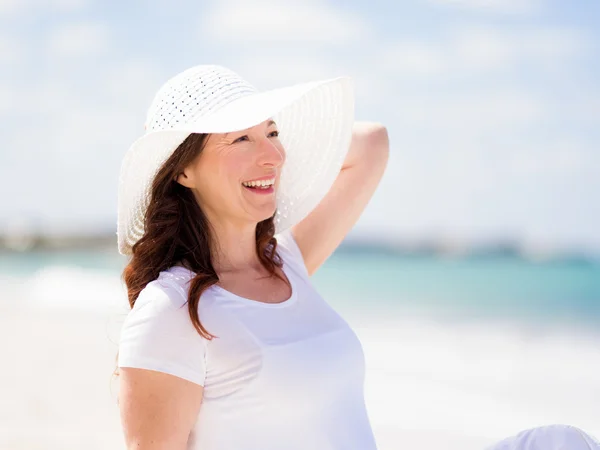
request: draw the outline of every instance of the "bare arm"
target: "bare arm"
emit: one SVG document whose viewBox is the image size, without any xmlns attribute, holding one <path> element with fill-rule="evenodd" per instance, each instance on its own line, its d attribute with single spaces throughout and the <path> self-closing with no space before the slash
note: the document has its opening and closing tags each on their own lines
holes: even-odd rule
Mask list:
<svg viewBox="0 0 600 450">
<path fill-rule="evenodd" d="M 315 209 L 305 218 L 291 229 L 301 251 L 309 274 L 313 274 L 334 251 L 354 225 L 374 193 L 383 175 L 388 160 L 389 144 L 387 130 L 382 124 L 371 122 L 355 122 L 351 144 L 344 164 L 331 189 Z"/>
<path fill-rule="evenodd" d="M 127 450 L 185 450 L 190 432 L 198 415 L 204 388 L 200 385 L 166 373 L 143 369 L 124 367 L 120 367 L 119 406 Z"/>
</svg>

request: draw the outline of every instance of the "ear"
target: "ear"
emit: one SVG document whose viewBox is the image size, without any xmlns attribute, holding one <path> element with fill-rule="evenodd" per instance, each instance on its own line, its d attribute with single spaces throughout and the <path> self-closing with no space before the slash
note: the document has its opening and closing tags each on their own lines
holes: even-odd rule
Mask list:
<svg viewBox="0 0 600 450">
<path fill-rule="evenodd" d="M 185 187 L 190 188 L 190 189 L 194 187 L 193 176 L 192 178 L 191 173 L 188 172 L 188 169 L 184 169 L 184 171 L 180 173 L 176 176 L 175 181 L 184 186 Z"/>
</svg>

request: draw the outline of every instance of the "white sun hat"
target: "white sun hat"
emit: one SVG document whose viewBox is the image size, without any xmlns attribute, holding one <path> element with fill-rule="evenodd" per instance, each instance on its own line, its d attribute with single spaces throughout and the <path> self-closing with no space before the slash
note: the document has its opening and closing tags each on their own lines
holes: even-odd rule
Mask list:
<svg viewBox="0 0 600 450">
<path fill-rule="evenodd" d="M 308 82 L 260 92 L 235 72 L 220 65 L 196 65 L 170 78 L 157 92 L 148 110 L 145 125 L 146 132 L 133 143 L 125 155 L 121 167 L 118 190 L 118 212 L 117 231 L 119 252 L 124 255 L 132 254 L 132 247 L 144 234 L 145 215 L 150 198 L 152 182 L 160 167 L 191 133 L 224 133 L 247 129 L 271 118 L 276 121 L 280 140 L 286 152 L 286 161 L 281 170 L 279 187 L 276 196 L 277 211 L 274 220 L 276 233 L 280 233 L 300 221 L 320 202 L 332 185 L 341 168 L 350 144 L 354 119 L 354 83 L 350 77 L 340 77 Z"/>
</svg>

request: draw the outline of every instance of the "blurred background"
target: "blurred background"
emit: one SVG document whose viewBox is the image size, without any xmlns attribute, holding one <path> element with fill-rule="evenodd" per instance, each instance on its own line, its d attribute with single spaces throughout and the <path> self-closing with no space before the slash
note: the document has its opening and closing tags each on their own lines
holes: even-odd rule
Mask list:
<svg viewBox="0 0 600 450">
<path fill-rule="evenodd" d="M 370 205 L 343 244 L 312 279 L 323 295 L 353 326 L 364 345 L 367 360 L 366 401 L 380 449 L 480 448 L 525 428 L 566 422 L 600 438 L 600 3 L 594 0 L 470 0 L 334 1 L 241 0 L 195 1 L 0 0 L 0 321 L 2 370 L 0 374 L 0 449 L 124 449 L 116 400 L 117 384 L 113 376 L 120 326 L 129 309 L 120 273 L 126 262 L 116 248 L 117 183 L 121 160 L 129 145 L 142 133 L 146 110 L 159 86 L 175 73 L 197 64 L 218 63 L 235 70 L 261 90 L 346 74 L 356 79 L 356 120 L 380 121 L 387 126 L 392 146 L 388 169 Z"/>
</svg>

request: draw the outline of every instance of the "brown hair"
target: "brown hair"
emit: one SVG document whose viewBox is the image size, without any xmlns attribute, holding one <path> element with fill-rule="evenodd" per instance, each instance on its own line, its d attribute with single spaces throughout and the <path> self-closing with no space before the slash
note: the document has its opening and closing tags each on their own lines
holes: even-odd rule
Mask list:
<svg viewBox="0 0 600 450">
<path fill-rule="evenodd" d="M 149 282 L 157 278 L 160 272 L 171 267 L 176 263 L 181 263 L 196 274 L 191 281 L 187 301 L 190 318 L 195 328 L 202 337 L 211 340 L 214 336 L 205 329 L 200 320 L 198 313 L 198 306 L 201 294 L 209 287 L 217 283 L 219 279 L 211 261 L 211 228 L 206 216 L 189 188 L 183 186 L 176 181 L 176 176 L 196 158 L 200 155 L 205 146 L 208 134 L 192 133 L 185 139 L 159 169 L 152 183 L 149 203 L 145 217 L 144 234 L 132 247 L 132 257 L 123 271 L 122 278 L 127 287 L 129 306 L 133 307 L 140 293 Z M 276 267 L 282 267 L 282 260 L 276 252 L 277 242 L 274 237 L 275 229 L 273 216 L 258 223 L 256 229 L 256 248 L 261 264 L 273 275 L 287 281 L 276 272 Z M 118 375 L 118 366 L 113 374 Z"/>
</svg>

